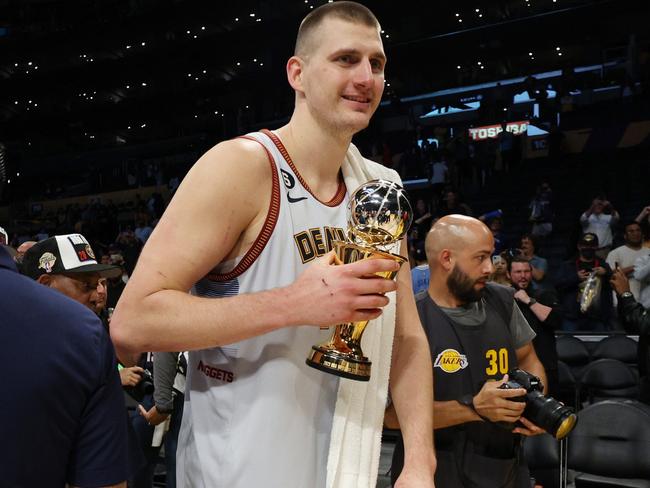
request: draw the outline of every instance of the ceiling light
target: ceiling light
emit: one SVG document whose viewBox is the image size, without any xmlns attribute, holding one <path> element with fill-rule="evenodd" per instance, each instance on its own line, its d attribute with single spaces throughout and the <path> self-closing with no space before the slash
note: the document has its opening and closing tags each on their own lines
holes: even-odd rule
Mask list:
<svg viewBox="0 0 650 488">
<path fill-rule="evenodd" d="M 146 42 L 141 42 L 141 46 L 145 46 L 146 44 Z"/>
<path fill-rule="evenodd" d="M 141 84 L 144 88 L 145 86 L 146 88 L 147 84 L 146 82 L 142 82 Z"/>
<path fill-rule="evenodd" d="M 204 25 L 203 27 L 202 25 L 201 30 L 205 30 L 206 29 Z"/>
</svg>

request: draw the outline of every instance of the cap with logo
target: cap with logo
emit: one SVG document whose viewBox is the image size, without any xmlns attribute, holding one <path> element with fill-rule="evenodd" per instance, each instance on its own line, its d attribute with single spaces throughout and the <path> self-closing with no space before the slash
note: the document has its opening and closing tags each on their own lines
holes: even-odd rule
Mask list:
<svg viewBox="0 0 650 488">
<path fill-rule="evenodd" d="M 598 247 L 598 238 L 596 234 L 589 232 L 584 234 L 583 234 L 578 243 L 579 244 L 585 246 L 589 246 Z"/>
<path fill-rule="evenodd" d="M 0 244 L 7 244 L 9 243 L 9 239 L 8 234 L 3 227 L 0 227 Z"/>
<path fill-rule="evenodd" d="M 83 235 L 79 234 L 69 234 L 56 236 L 43 240 L 33 245 L 24 255 L 21 269 L 23 274 L 35 279 L 44 274 L 85 273 L 96 273 L 103 277 L 110 278 L 119 277 L 122 273 L 121 267 L 117 266 L 97 263 L 93 250 Z"/>
</svg>

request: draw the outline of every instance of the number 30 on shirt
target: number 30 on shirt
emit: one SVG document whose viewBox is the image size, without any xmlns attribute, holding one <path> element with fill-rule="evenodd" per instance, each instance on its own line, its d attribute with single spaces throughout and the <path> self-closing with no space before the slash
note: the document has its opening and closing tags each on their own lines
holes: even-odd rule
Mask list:
<svg viewBox="0 0 650 488">
<path fill-rule="evenodd" d="M 499 350 L 491 349 L 487 350 L 485 356 L 488 361 L 488 365 L 486 369 L 486 374 L 489 376 L 494 376 L 498 373 L 502 375 L 508 373 L 509 367 L 508 350 L 505 348 L 500 348 Z"/>
</svg>

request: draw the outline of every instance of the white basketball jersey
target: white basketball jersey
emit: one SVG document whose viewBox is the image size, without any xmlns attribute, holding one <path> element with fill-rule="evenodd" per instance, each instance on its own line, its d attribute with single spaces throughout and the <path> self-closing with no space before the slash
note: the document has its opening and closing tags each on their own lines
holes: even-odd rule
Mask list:
<svg viewBox="0 0 650 488">
<path fill-rule="evenodd" d="M 180 488 L 251 488 L 260 486 L 284 488 L 319 488 L 325 486 L 327 457 L 338 384 L 337 377 L 314 369 L 304 364 L 312 345 L 328 340 L 331 332 L 311 326 L 285 328 L 227 346 L 191 352 L 189 356 L 184 413 L 177 454 L 177 481 Z M 331 202 L 323 203 L 315 198 L 298 173 L 281 143 L 274 134 L 265 131 L 244 136 L 259 142 L 265 147 L 273 168 L 273 197 L 265 225 L 250 251 L 233 262 L 222 263 L 210 274 L 195 285 L 193 293 L 200 296 L 218 298 L 256 292 L 289 285 L 313 260 L 329 251 L 332 240 L 345 238 L 347 194 L 343 181 Z"/>
</svg>

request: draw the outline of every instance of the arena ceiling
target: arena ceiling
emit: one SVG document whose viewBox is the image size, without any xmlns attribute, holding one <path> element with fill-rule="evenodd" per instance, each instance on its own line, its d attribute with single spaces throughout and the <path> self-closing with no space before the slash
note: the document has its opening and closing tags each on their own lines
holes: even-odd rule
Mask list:
<svg viewBox="0 0 650 488">
<path fill-rule="evenodd" d="M 304 15 L 327 0 L 223 0 L 201 1 L 179 0 L 0 0 L 0 138 L 15 152 L 52 153 L 158 140 L 201 132 L 226 134 L 242 120 L 280 121 L 290 113 L 293 97 L 285 81 L 284 64 L 292 52 L 297 26 Z M 639 42 L 648 42 L 649 17 L 646 0 L 484 0 L 444 2 L 405 0 L 364 1 L 382 21 L 384 43 L 388 56 L 386 97 L 403 97 L 434 90 L 571 66 L 598 64 L 610 57 L 625 57 L 629 34 L 636 34 Z"/>
</svg>

